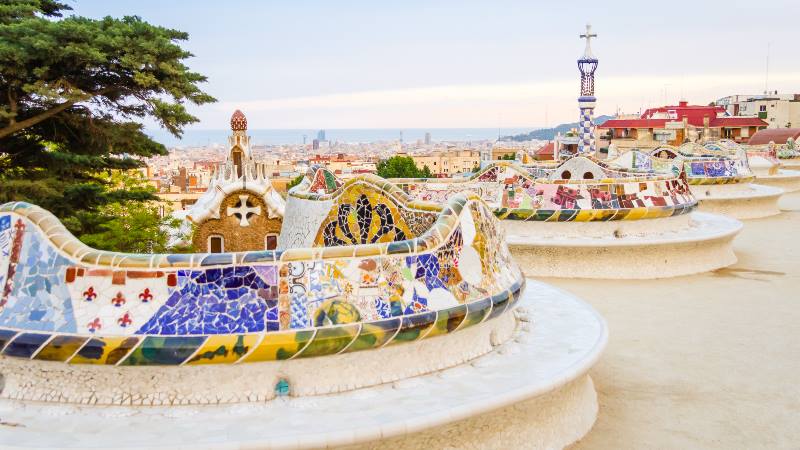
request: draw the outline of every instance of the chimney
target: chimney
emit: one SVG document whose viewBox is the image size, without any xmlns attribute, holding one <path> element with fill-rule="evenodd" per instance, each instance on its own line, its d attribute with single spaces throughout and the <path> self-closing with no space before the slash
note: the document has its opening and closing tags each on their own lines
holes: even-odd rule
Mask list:
<svg viewBox="0 0 800 450">
<path fill-rule="evenodd" d="M 682 101 L 679 101 L 679 106 L 682 107 L 687 107 L 688 105 L 688 101 L 684 100 L 680 100 Z"/>
</svg>

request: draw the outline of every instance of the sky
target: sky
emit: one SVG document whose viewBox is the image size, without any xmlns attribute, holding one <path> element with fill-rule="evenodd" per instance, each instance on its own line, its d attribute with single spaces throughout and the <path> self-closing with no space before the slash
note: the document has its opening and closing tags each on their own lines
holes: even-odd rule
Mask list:
<svg viewBox="0 0 800 450">
<path fill-rule="evenodd" d="M 769 89 L 781 93 L 800 92 L 800 25 L 800 1 L 613 1 L 573 2 L 505 1 L 312 1 L 66 0 L 78 15 L 92 17 L 137 15 L 151 23 L 188 32 L 189 40 L 182 45 L 195 55 L 186 64 L 209 78 L 202 88 L 218 99 L 218 103 L 189 108 L 201 121 L 191 129 L 225 129 L 232 112 L 239 107 L 246 114 L 250 128 L 269 129 L 539 127 L 578 121 L 579 78 L 575 60 L 583 54 L 584 42 L 579 37 L 588 22 L 598 35 L 591 46 L 600 63 L 596 73 L 597 114 L 634 113 L 645 107 L 674 104 L 682 98 L 701 105 L 730 94 L 755 94 L 764 92 L 769 52 Z"/>
</svg>

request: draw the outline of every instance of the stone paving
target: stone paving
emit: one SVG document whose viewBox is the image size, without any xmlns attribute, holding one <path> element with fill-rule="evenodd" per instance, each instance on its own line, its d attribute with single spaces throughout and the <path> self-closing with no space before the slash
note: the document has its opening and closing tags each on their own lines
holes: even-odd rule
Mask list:
<svg viewBox="0 0 800 450">
<path fill-rule="evenodd" d="M 796 193 L 781 198 L 782 214 L 768 218 L 745 221 L 745 227 L 734 243 L 739 262 L 733 266 L 708 273 L 671 279 L 634 281 L 586 280 L 548 278 L 543 280 L 575 294 L 592 304 L 608 321 L 610 333 L 609 345 L 602 359 L 591 372 L 600 396 L 600 412 L 595 428 L 573 449 L 681 448 L 797 448 L 800 435 L 800 326 L 800 194 Z"/>
</svg>

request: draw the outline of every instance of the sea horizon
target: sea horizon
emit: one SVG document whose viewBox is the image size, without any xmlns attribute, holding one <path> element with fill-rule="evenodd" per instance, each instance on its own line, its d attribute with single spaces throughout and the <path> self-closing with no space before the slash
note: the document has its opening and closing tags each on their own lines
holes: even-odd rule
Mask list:
<svg viewBox="0 0 800 450">
<path fill-rule="evenodd" d="M 425 133 L 431 133 L 431 142 L 462 142 L 496 140 L 499 136 L 503 136 L 526 133 L 542 127 L 484 128 L 364 128 L 342 129 L 325 129 L 325 137 L 329 142 L 352 143 L 362 143 L 398 141 L 402 135 L 403 142 L 410 143 L 425 139 Z M 170 148 L 206 146 L 217 144 L 226 144 L 230 129 L 217 129 L 185 130 L 182 138 L 178 139 L 164 129 L 149 129 L 144 131 L 155 140 Z M 251 129 L 247 131 L 251 138 L 251 145 L 265 145 L 300 144 L 304 142 L 310 143 L 317 138 L 318 129 Z"/>
</svg>

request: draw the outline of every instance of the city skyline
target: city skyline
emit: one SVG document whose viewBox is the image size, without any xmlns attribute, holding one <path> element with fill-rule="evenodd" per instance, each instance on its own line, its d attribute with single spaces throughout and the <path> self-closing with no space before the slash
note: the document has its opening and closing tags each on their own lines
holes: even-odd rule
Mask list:
<svg viewBox="0 0 800 450">
<path fill-rule="evenodd" d="M 484 4 L 443 2 L 429 7 L 413 1 L 395 6 L 353 2 L 284 4 L 237 2 L 224 8 L 213 2 L 159 4 L 152 1 L 107 3 L 89 0 L 72 3 L 76 14 L 92 17 L 138 15 L 155 24 L 187 31 L 191 36 L 184 46 L 196 55 L 187 64 L 210 78 L 204 88 L 220 102 L 190 109 L 201 121 L 188 130 L 223 130 L 233 109 L 243 109 L 255 129 L 428 128 L 505 128 L 538 127 L 577 121 L 578 71 L 574 61 L 582 54 L 583 43 L 578 37 L 587 21 L 599 35 L 592 45 L 600 63 L 597 73 L 597 114 L 634 113 L 641 109 L 685 99 L 701 105 L 726 95 L 761 93 L 765 88 L 767 45 L 770 49 L 769 90 L 796 91 L 800 65 L 791 48 L 791 19 L 800 7 L 787 1 L 756 5 L 740 2 L 724 10 L 713 5 L 678 2 L 656 14 L 649 10 L 620 15 L 613 13 L 626 7 L 625 1 L 575 7 L 560 5 L 543 7 L 512 1 L 501 8 Z M 728 61 L 732 54 L 738 55 L 735 66 Z M 748 17 L 769 17 L 762 21 L 750 21 Z"/>
</svg>

